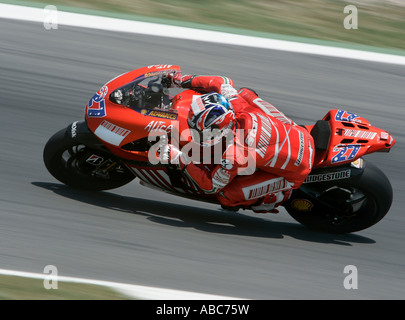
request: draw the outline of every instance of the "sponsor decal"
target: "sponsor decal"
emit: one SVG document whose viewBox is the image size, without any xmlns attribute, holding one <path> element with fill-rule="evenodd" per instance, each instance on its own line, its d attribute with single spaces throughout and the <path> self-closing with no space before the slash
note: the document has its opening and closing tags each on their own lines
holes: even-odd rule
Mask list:
<svg viewBox="0 0 405 320">
<path fill-rule="evenodd" d="M 332 150 L 335 154 L 332 158 L 331 164 L 332 163 L 333 164 L 345 161 L 354 159 L 358 153 L 362 145 L 358 144 L 348 144 L 350 145 L 337 146 Z"/>
<path fill-rule="evenodd" d="M 167 69 L 172 67 L 174 65 L 161 64 L 159 65 L 151 65 L 146 68 L 150 69 L 152 68 L 161 69 Z"/>
<path fill-rule="evenodd" d="M 145 78 L 154 76 L 159 75 L 163 74 L 162 73 L 161 71 L 155 71 L 157 72 L 152 72 L 146 73 L 142 76 L 138 78 Z"/>
<path fill-rule="evenodd" d="M 172 128 L 173 130 L 173 125 L 167 125 L 166 122 L 162 121 L 157 121 L 153 120 L 143 129 L 146 130 L 149 132 L 155 131 L 156 132 L 171 132 Z"/>
<path fill-rule="evenodd" d="M 387 132 L 381 132 L 380 135 L 380 139 L 383 140 L 388 140 L 389 136 L 389 133 Z"/>
<path fill-rule="evenodd" d="M 313 158 L 313 154 L 314 154 L 311 142 L 311 139 L 309 135 L 308 138 L 308 142 L 309 158 L 309 169 L 312 170 L 313 160 L 314 160 Z"/>
<path fill-rule="evenodd" d="M 304 183 L 324 182 L 327 181 L 337 180 L 350 178 L 351 172 L 350 170 L 345 170 L 343 171 L 333 172 L 321 174 L 310 175 L 305 179 Z"/>
<path fill-rule="evenodd" d="M 219 188 L 219 189 L 223 188 L 229 183 L 230 177 L 230 173 L 226 170 L 222 168 L 219 168 L 215 173 L 212 179 L 213 187 L 215 188 Z"/>
<path fill-rule="evenodd" d="M 344 110 L 339 109 L 336 114 L 335 119 L 337 121 L 346 121 L 350 122 L 355 120 L 355 119 L 359 117 L 359 116 L 353 113 L 349 112 L 348 112 Z"/>
<path fill-rule="evenodd" d="M 205 110 L 205 106 L 203 101 L 201 97 L 201 96 L 194 95 L 192 98 L 191 108 L 194 114 L 195 115 L 196 115 Z"/>
<path fill-rule="evenodd" d="M 71 128 L 71 136 L 72 138 L 76 138 L 77 134 L 77 125 L 78 121 L 76 121 L 72 123 Z"/>
<path fill-rule="evenodd" d="M 260 117 L 261 121 L 261 130 L 259 140 L 256 149 L 257 154 L 262 158 L 264 158 L 268 147 L 270 143 L 272 128 L 271 124 L 268 118 L 265 117 L 258 113 L 257 115 Z"/>
<path fill-rule="evenodd" d="M 344 136 L 352 137 L 362 139 L 374 139 L 374 137 L 378 134 L 375 132 L 359 130 L 348 129 L 344 129 Z"/>
<path fill-rule="evenodd" d="M 89 101 L 87 107 L 87 113 L 88 117 L 105 117 L 106 115 L 105 100 L 105 96 L 106 96 L 108 92 L 108 88 L 107 86 L 103 86 Z"/>
<path fill-rule="evenodd" d="M 113 145 L 118 146 L 119 146 L 122 141 L 129 135 L 131 131 L 127 129 L 118 126 L 105 120 L 102 121 L 102 122 L 97 128 L 94 133 L 97 136 L 101 139 Z"/>
<path fill-rule="evenodd" d="M 313 206 L 312 202 L 306 199 L 296 199 L 291 202 L 291 207 L 299 211 L 307 212 L 311 211 Z"/>
<path fill-rule="evenodd" d="M 302 161 L 305 148 L 304 134 L 300 131 L 299 132 L 299 138 L 300 144 L 299 151 L 297 159 L 294 164 L 295 166 L 299 166 L 300 165 Z"/>
<path fill-rule="evenodd" d="M 261 197 L 271 193 L 287 189 L 290 189 L 291 185 L 291 184 L 282 177 L 277 178 L 273 179 L 267 181 L 250 186 L 241 189 L 245 197 L 245 200 L 249 200 Z"/>
<path fill-rule="evenodd" d="M 175 113 L 166 111 L 156 110 L 145 109 L 141 109 L 139 112 L 144 115 L 149 116 L 166 119 L 172 120 L 176 120 L 178 115 Z"/>
<path fill-rule="evenodd" d="M 356 160 L 352 162 L 351 161 L 351 166 L 359 169 L 363 168 L 364 164 L 364 163 L 363 159 L 360 158 Z"/>
<path fill-rule="evenodd" d="M 88 163 L 95 166 L 98 166 L 103 163 L 104 159 L 101 157 L 97 155 L 93 154 L 93 155 L 89 157 L 86 161 Z"/>
</svg>

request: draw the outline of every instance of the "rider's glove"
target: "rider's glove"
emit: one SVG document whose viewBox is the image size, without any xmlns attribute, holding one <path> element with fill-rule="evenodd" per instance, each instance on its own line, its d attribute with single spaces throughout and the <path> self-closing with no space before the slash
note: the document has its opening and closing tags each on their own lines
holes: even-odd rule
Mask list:
<svg viewBox="0 0 405 320">
<path fill-rule="evenodd" d="M 166 77 L 171 83 L 172 84 L 171 87 L 187 88 L 191 88 L 192 87 L 191 83 L 194 77 L 194 75 L 183 75 L 180 73 L 177 72 L 173 73 L 169 73 Z"/>
<path fill-rule="evenodd" d="M 188 164 L 189 160 L 186 154 L 182 152 L 175 146 L 170 144 L 167 144 L 160 147 L 159 152 L 159 158 L 162 164 L 171 164 L 175 165 L 178 169 L 183 170 L 187 164 Z"/>
<path fill-rule="evenodd" d="M 167 78 L 171 80 L 172 86 L 173 87 L 181 87 L 182 81 L 182 77 L 181 73 L 176 72 L 174 73 L 169 73 L 167 76 Z"/>
<path fill-rule="evenodd" d="M 236 89 L 230 84 L 222 84 L 220 94 L 224 96 L 225 98 L 230 99 L 238 95 L 238 93 Z"/>
</svg>

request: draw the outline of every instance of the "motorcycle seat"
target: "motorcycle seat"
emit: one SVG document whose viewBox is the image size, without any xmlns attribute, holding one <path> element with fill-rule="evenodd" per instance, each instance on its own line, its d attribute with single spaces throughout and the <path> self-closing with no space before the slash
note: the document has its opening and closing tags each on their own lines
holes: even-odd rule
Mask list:
<svg viewBox="0 0 405 320">
<path fill-rule="evenodd" d="M 331 136 L 331 129 L 328 121 L 324 120 L 318 120 L 314 126 L 313 127 L 310 133 L 314 140 L 315 148 L 315 149 L 320 151 L 324 151 L 328 149 Z"/>
</svg>

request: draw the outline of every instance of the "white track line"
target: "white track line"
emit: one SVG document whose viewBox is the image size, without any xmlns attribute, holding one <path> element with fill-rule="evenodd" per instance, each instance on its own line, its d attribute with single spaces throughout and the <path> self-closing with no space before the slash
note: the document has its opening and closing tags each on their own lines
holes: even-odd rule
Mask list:
<svg viewBox="0 0 405 320">
<path fill-rule="evenodd" d="M 62 276 L 57 276 L 56 280 L 62 282 L 66 282 L 97 285 L 111 288 L 126 295 L 131 298 L 143 300 L 243 300 L 240 298 L 207 294 L 162 288 L 146 286 L 125 284 L 121 283 L 104 281 Z M 12 270 L 0 269 L 0 275 L 14 276 L 27 278 L 40 279 L 44 280 L 44 279 L 49 278 L 49 274 L 33 273 L 16 271 Z"/>
<path fill-rule="evenodd" d="M 233 34 L 222 32 L 204 30 L 129 20 L 128 20 L 57 11 L 55 21 L 59 25 L 64 25 L 120 32 L 124 32 L 183 39 L 252 47 L 301 53 L 368 61 L 394 64 L 405 65 L 405 56 L 402 56 L 335 47 L 326 46 L 265 38 Z M 0 18 L 5 18 L 39 22 L 49 21 L 49 13 L 43 9 L 5 4 L 0 4 Z"/>
</svg>

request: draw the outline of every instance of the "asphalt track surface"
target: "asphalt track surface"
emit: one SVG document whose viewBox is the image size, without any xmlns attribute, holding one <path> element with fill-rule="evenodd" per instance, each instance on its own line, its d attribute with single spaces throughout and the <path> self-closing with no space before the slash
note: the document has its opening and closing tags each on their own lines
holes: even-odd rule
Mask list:
<svg viewBox="0 0 405 320">
<path fill-rule="evenodd" d="M 0 268 L 41 273 L 46 265 L 56 265 L 60 275 L 153 286 L 252 299 L 405 299 L 405 230 L 404 135 L 405 67 L 392 65 L 251 48 L 93 30 L 59 26 L 58 30 L 45 30 L 42 24 L 0 19 L 0 108 L 1 112 L 0 163 Z M 394 202 L 388 215 L 378 224 L 364 231 L 346 235 L 332 235 L 311 231 L 296 222 L 282 209 L 279 215 L 256 215 L 249 211 L 239 214 L 223 213 L 215 206 L 175 197 L 140 186 L 136 180 L 126 186 L 107 192 L 83 192 L 71 189 L 56 181 L 46 170 L 42 161 L 42 150 L 48 138 L 55 132 L 74 121 L 83 119 L 84 104 L 105 82 L 119 74 L 143 66 L 162 63 L 179 64 L 185 73 L 208 74 L 223 74 L 232 78 L 238 87 L 248 86 L 256 89 L 262 97 L 270 101 L 299 123 L 308 124 L 322 117 L 328 110 L 338 106 L 363 116 L 377 126 L 389 130 L 398 141 L 391 153 L 370 154 L 367 158 L 381 168 L 391 180 L 394 191 Z M 347 290 L 343 285 L 346 265 L 355 265 L 358 271 L 358 289 Z"/>
</svg>

